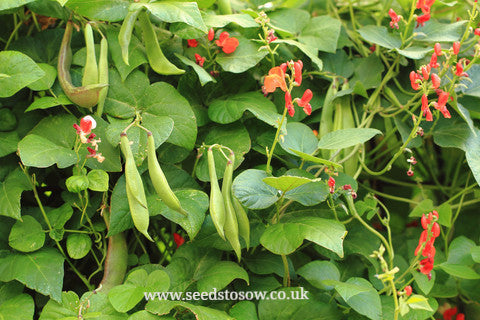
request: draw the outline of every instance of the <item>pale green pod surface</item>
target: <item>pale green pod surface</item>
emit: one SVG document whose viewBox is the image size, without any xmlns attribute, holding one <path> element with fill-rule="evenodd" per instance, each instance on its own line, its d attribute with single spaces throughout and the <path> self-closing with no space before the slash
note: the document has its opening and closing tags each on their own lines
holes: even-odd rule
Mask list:
<svg viewBox="0 0 480 320">
<path fill-rule="evenodd" d="M 134 158 L 126 134 L 121 134 L 121 146 L 125 159 L 126 192 L 132 219 L 137 230 L 142 233 L 145 237 L 151 241 L 153 241 L 148 233 L 149 219 L 149 213 L 147 205 L 146 197 L 141 177 L 136 167 Z"/>
<path fill-rule="evenodd" d="M 180 202 L 174 193 L 171 189 L 165 176 L 159 164 L 157 159 L 154 139 L 152 133 L 148 131 L 147 138 L 147 146 L 148 168 L 149 174 L 153 185 L 158 195 L 163 202 L 170 208 L 184 215 L 188 215 L 182 208 Z"/>
<path fill-rule="evenodd" d="M 182 74 L 186 71 L 178 68 L 167 59 L 164 55 L 159 45 L 157 36 L 146 11 L 139 14 L 139 19 L 140 23 L 143 33 L 144 43 L 149 63 L 153 70 L 159 74 L 164 75 L 175 75 Z"/>
<path fill-rule="evenodd" d="M 224 175 L 222 186 L 222 195 L 225 203 L 226 217 L 224 229 L 225 235 L 235 252 L 237 256 L 238 261 L 242 260 L 241 259 L 241 248 L 239 240 L 239 234 L 238 223 L 236 215 L 231 196 L 232 184 L 233 169 L 234 163 L 234 155 L 233 153 L 229 156 L 229 160 L 227 163 Z"/>
<path fill-rule="evenodd" d="M 102 36 L 100 51 L 99 63 L 98 70 L 99 68 L 98 83 L 103 84 L 109 85 L 108 66 L 108 43 L 106 38 Z M 108 86 L 102 89 L 99 94 L 97 109 L 97 114 L 100 118 L 102 116 L 104 104 L 108 93 Z"/>
<path fill-rule="evenodd" d="M 210 215 L 219 235 L 225 240 L 224 228 L 226 216 L 224 199 L 223 198 L 218 181 L 215 169 L 215 164 L 214 159 L 213 152 L 210 147 L 207 152 L 209 174 L 211 187 L 210 196 Z"/>
<path fill-rule="evenodd" d="M 98 68 L 96 59 L 94 37 L 92 28 L 90 23 L 87 23 L 85 27 L 84 32 L 86 47 L 86 62 L 84 68 L 83 76 L 82 81 L 82 86 L 85 86 L 94 84 L 98 84 Z"/>
<path fill-rule="evenodd" d="M 123 22 L 119 32 L 118 38 L 121 49 L 122 55 L 123 61 L 124 59 L 125 64 L 129 65 L 129 46 L 131 39 L 131 37 L 133 30 L 137 17 L 141 10 L 141 7 L 135 11 L 129 12 L 126 16 Z"/>
<path fill-rule="evenodd" d="M 235 211 L 238 224 L 239 234 L 245 241 L 246 243 L 246 248 L 249 249 L 250 239 L 250 226 L 249 219 L 247 213 L 237 198 L 232 194 L 232 198 L 233 206 Z"/>
<path fill-rule="evenodd" d="M 322 110 L 319 129 L 318 139 L 320 139 L 327 134 L 333 130 L 333 125 L 334 123 L 333 118 L 335 107 L 333 101 L 334 97 L 338 90 L 336 86 L 337 86 L 337 81 L 334 79 L 331 84 L 327 91 L 325 98 L 324 103 Z M 321 156 L 326 159 L 330 158 L 330 150 L 321 150 Z"/>
</svg>

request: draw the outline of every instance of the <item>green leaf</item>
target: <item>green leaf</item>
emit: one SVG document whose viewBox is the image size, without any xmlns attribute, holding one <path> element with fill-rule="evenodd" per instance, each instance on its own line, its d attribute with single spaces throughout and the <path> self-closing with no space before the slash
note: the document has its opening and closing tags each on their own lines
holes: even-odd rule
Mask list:
<svg viewBox="0 0 480 320">
<path fill-rule="evenodd" d="M 420 217 L 424 214 L 426 214 L 429 212 L 433 211 L 434 207 L 433 205 L 433 201 L 430 199 L 425 199 L 416 206 L 409 215 L 409 217 Z"/>
<path fill-rule="evenodd" d="M 108 236 L 112 236 L 126 230 L 134 227 L 133 221 L 130 214 L 130 210 L 129 205 L 127 200 L 125 176 L 123 174 L 117 181 L 112 193 L 111 200 L 111 207 L 110 224 L 108 232 Z"/>
<path fill-rule="evenodd" d="M 315 217 L 295 217 L 287 221 L 268 226 L 260 239 L 260 243 L 268 250 L 276 254 L 282 254 L 287 255 L 295 251 L 302 243 L 304 239 L 311 241 L 323 247 L 336 253 L 339 257 L 343 257 L 343 240 L 347 233 L 343 224 L 336 221 Z"/>
<path fill-rule="evenodd" d="M 318 140 L 311 129 L 306 125 L 300 122 L 289 122 L 286 126 L 286 134 L 283 134 L 279 142 L 280 146 L 287 152 L 293 154 L 297 154 L 291 150 L 296 150 L 308 154 L 312 154 L 317 148 Z"/>
<path fill-rule="evenodd" d="M 193 2 L 185 2 L 163 1 L 162 2 L 148 3 L 131 3 L 129 10 L 134 11 L 139 8 L 144 7 L 153 15 L 160 20 L 169 23 L 178 22 L 182 22 L 201 30 L 207 32 L 208 30 L 199 11 L 197 3 Z"/>
<path fill-rule="evenodd" d="M 186 308 L 187 309 L 194 314 L 196 320 L 235 320 L 229 316 L 223 311 L 215 309 L 202 306 L 195 305 L 182 301 L 155 300 L 148 302 L 146 306 L 146 310 L 157 315 L 161 315 L 169 313 L 173 308 L 178 307 Z"/>
<path fill-rule="evenodd" d="M 91 190 L 100 192 L 104 192 L 108 191 L 109 183 L 109 177 L 108 173 L 103 170 L 95 169 L 88 172 L 87 176 L 89 183 L 89 184 L 88 188 Z"/>
<path fill-rule="evenodd" d="M 233 182 L 233 193 L 238 200 L 246 207 L 250 209 L 264 209 L 269 207 L 278 200 L 278 193 L 276 189 L 263 182 L 263 179 L 268 176 L 265 171 L 254 169 L 247 169 L 238 175 Z"/>
<path fill-rule="evenodd" d="M 329 280 L 340 281 L 340 272 L 336 266 L 332 262 L 326 261 L 321 261 L 317 260 L 308 263 L 300 268 L 296 273 L 304 278 L 311 284 L 315 287 L 324 290 L 331 290 L 335 287 L 325 284 L 325 280 Z"/>
<path fill-rule="evenodd" d="M 45 248 L 35 252 L 26 254 L 17 254 L 11 253 L 8 255 L 0 258 L 0 281 L 8 282 L 15 279 L 26 285 L 26 286 L 43 294 L 51 296 L 51 298 L 57 301 L 61 301 L 61 295 L 63 283 L 64 271 L 63 267 L 64 257 L 55 249 L 49 248 Z"/>
<path fill-rule="evenodd" d="M 34 100 L 34 102 L 24 111 L 26 112 L 38 109 L 46 109 L 62 105 L 69 105 L 74 104 L 64 95 L 60 95 L 57 97 L 45 96 Z"/>
<path fill-rule="evenodd" d="M 423 296 L 414 294 L 409 297 L 406 302 L 410 308 L 415 309 L 425 310 L 433 312 L 434 311 L 429 304 L 427 298 Z"/>
<path fill-rule="evenodd" d="M 75 152 L 72 149 L 75 138 L 75 131 L 71 126 L 78 121 L 72 115 L 60 115 L 43 118 L 37 126 L 25 137 L 20 141 L 18 146 L 20 158 L 25 166 L 30 166 L 44 168 L 56 164 L 60 168 L 64 168 L 76 163 L 77 159 Z"/>
<path fill-rule="evenodd" d="M 363 27 L 358 30 L 359 33 L 365 40 L 383 47 L 389 49 L 399 48 L 402 44 L 402 40 L 400 38 L 399 34 L 395 33 L 389 33 L 388 29 L 384 26 L 379 26 L 369 25 L 364 27 Z"/>
<path fill-rule="evenodd" d="M 440 23 L 435 20 L 430 20 L 422 27 L 416 29 L 416 35 L 415 39 L 417 40 L 431 42 L 451 42 L 460 40 L 461 37 L 464 31 L 465 25 L 468 21 L 460 21 L 452 23 Z"/>
<path fill-rule="evenodd" d="M 466 143 L 466 152 L 465 154 L 467 162 L 474 176 L 477 183 L 480 183 L 480 156 L 479 158 L 480 150 L 480 130 L 476 130 L 476 135 L 471 134 Z"/>
<path fill-rule="evenodd" d="M 334 131 L 329 133 L 322 137 L 318 144 L 318 148 L 323 149 L 328 149 L 332 150 L 343 149 L 349 147 L 357 145 L 355 144 L 363 143 L 369 140 L 374 136 L 378 134 L 382 134 L 380 130 L 368 128 L 352 128 L 350 129 L 343 129 Z"/>
<path fill-rule="evenodd" d="M 11 96 L 26 86 L 31 84 L 45 76 L 45 73 L 31 58 L 21 52 L 13 51 L 2 51 L 0 54 L 0 98 Z"/>
<path fill-rule="evenodd" d="M 101 20 L 113 22 L 120 21 L 124 19 L 128 11 L 128 7 L 130 3 L 128 0 L 96 0 L 92 2 L 91 0 L 66 0 L 66 6 L 71 9 L 78 14 L 85 16 L 93 20 Z"/>
<path fill-rule="evenodd" d="M 460 86 L 460 90 L 466 95 L 477 97 L 480 97 L 480 66 L 476 65 L 473 65 L 467 72 L 469 76 L 468 78 L 460 81 L 460 83 L 465 86 Z"/>
<path fill-rule="evenodd" d="M 188 234 L 191 239 L 195 237 L 199 231 L 205 218 L 205 213 L 209 205 L 209 201 L 208 197 L 204 192 L 197 190 L 179 190 L 174 192 L 179 200 L 183 209 L 187 212 L 187 217 L 169 208 L 160 200 L 156 194 L 148 197 L 147 200 L 152 216 L 159 214 L 172 221 L 180 225 Z"/>
<path fill-rule="evenodd" d="M 443 264 L 438 265 L 442 270 L 451 275 L 458 278 L 463 279 L 472 279 L 470 280 L 480 279 L 480 275 L 471 268 L 467 266 L 463 265 L 446 263 L 441 263 Z"/>
<path fill-rule="evenodd" d="M 16 151 L 17 149 L 17 145 L 20 140 L 17 132 L 16 131 L 13 131 L 9 132 L 0 132 L 0 158 L 12 153 Z"/>
<path fill-rule="evenodd" d="M 236 123 L 226 126 L 217 126 L 210 129 L 203 142 L 208 145 L 219 144 L 229 147 L 235 154 L 234 168 L 236 168 L 242 163 L 244 159 L 243 155 L 249 152 L 251 143 L 248 132 L 242 123 Z M 217 176 L 219 180 L 223 177 L 226 165 L 226 160 L 219 150 L 215 149 L 213 151 Z M 209 177 L 206 153 L 199 161 L 197 166 L 196 173 L 197 177 L 202 181 L 210 181 Z"/>
<path fill-rule="evenodd" d="M 0 319 L 30 320 L 33 319 L 34 315 L 35 307 L 33 299 L 30 295 L 26 294 L 20 294 L 10 299 L 5 301 L 0 304 Z"/>
<path fill-rule="evenodd" d="M 411 59 L 418 60 L 423 58 L 433 49 L 429 48 L 425 48 L 417 47 L 412 46 L 405 49 L 402 49 L 396 48 L 396 51 L 403 56 Z"/>
<path fill-rule="evenodd" d="M 284 39 L 278 39 L 273 42 L 273 44 L 280 43 L 284 43 L 296 47 L 303 52 L 306 56 L 312 60 L 313 64 L 317 66 L 318 70 L 322 70 L 323 68 L 323 62 L 318 57 L 318 48 L 298 42 L 294 40 Z"/>
<path fill-rule="evenodd" d="M 281 8 L 279 9 L 268 13 L 268 17 L 273 28 L 281 34 L 287 33 L 289 35 L 295 36 L 299 34 L 305 26 L 309 23 L 310 17 L 310 13 L 307 11 L 294 8 Z"/>
<path fill-rule="evenodd" d="M 19 251 L 26 252 L 32 252 L 42 248 L 45 241 L 45 234 L 42 229 L 41 225 L 34 217 L 26 215 L 27 216 L 23 216 L 23 221 L 17 221 L 11 229 L 9 236 L 9 245 L 13 248 Z"/>
<path fill-rule="evenodd" d="M 0 11 L 11 9 L 18 8 L 28 3 L 35 1 L 36 0 L 4 0 L 0 2 Z"/>
<path fill-rule="evenodd" d="M 231 282 L 235 279 L 244 279 L 249 285 L 249 277 L 247 272 L 241 267 L 236 263 L 229 261 L 221 261 L 204 272 L 198 280 L 197 284 L 197 288 L 199 292 L 210 292 L 214 289 L 219 291 L 223 289 Z"/>
<path fill-rule="evenodd" d="M 350 306 L 359 313 L 373 320 L 378 320 L 382 319 L 382 309 L 380 297 L 377 291 L 373 288 L 372 284 L 365 279 L 361 278 L 350 278 L 345 282 L 335 285 L 335 289 L 344 300 Z"/>
<path fill-rule="evenodd" d="M 480 263 L 480 246 L 476 246 L 476 247 L 471 248 L 471 254 L 473 259 L 476 263 Z"/>
<path fill-rule="evenodd" d="M 458 148 L 464 151 L 466 151 L 467 146 L 466 145 L 468 139 L 471 134 L 471 131 L 466 123 L 455 123 L 455 126 L 450 123 L 447 125 L 440 125 L 435 128 L 433 136 L 435 144 L 445 148 L 451 147 Z"/>
<path fill-rule="evenodd" d="M 216 15 L 208 14 L 204 16 L 205 24 L 210 27 L 215 28 L 222 28 L 231 23 L 235 23 L 243 28 L 255 28 L 259 26 L 259 25 L 250 15 L 246 14 L 238 14 Z"/>
<path fill-rule="evenodd" d="M 92 246 L 92 242 L 90 237 L 86 234 L 75 233 L 68 235 L 66 243 L 67 251 L 70 257 L 74 259 L 81 259 L 86 256 L 89 252 Z"/>
<path fill-rule="evenodd" d="M 258 92 L 250 92 L 229 96 L 225 98 L 213 100 L 208 107 L 208 114 L 210 119 L 218 123 L 225 124 L 231 123 L 240 119 L 245 111 L 249 111 L 258 119 L 272 126 L 277 128 L 281 118 L 281 115 L 277 113 L 277 110 L 274 104 L 268 99 Z M 285 131 L 285 124 L 281 130 Z"/>
<path fill-rule="evenodd" d="M 305 206 L 312 206 L 320 203 L 326 200 L 330 193 L 329 188 L 325 182 L 321 181 L 313 181 L 300 186 L 292 190 L 286 191 L 285 198 L 296 201 L 300 203 Z"/>
<path fill-rule="evenodd" d="M 431 278 L 430 278 L 426 275 L 420 272 L 413 272 L 413 276 L 417 284 L 422 292 L 426 295 L 428 295 L 432 289 L 435 283 L 436 278 L 436 274 L 435 270 L 432 270 L 430 274 L 431 274 Z"/>
<path fill-rule="evenodd" d="M 73 210 L 71 206 L 66 203 L 61 206 L 57 208 L 47 211 L 47 216 L 51 224 L 52 228 L 56 229 L 60 229 L 64 227 L 65 223 L 70 219 L 73 214 Z"/>
<path fill-rule="evenodd" d="M 449 203 L 444 203 L 435 209 L 437 210 L 439 216 L 438 221 L 438 223 L 444 226 L 449 227 L 451 226 L 452 211 L 451 207 Z"/>
<path fill-rule="evenodd" d="M 19 220 L 21 219 L 21 207 L 20 202 L 23 191 L 28 190 L 32 190 L 28 179 L 22 171 L 19 168 L 9 173 L 5 180 L 0 185 L 0 215 L 10 217 Z"/>
<path fill-rule="evenodd" d="M 298 41 L 306 45 L 313 45 L 317 50 L 322 51 L 334 53 L 336 52 L 338 39 L 340 35 L 341 23 L 339 20 L 326 15 L 322 16 L 312 17 L 309 22 L 301 32 L 298 37 Z"/>
<path fill-rule="evenodd" d="M 265 50 L 260 50 L 260 45 L 254 42 L 243 37 L 238 36 L 239 44 L 235 51 L 229 54 L 222 52 L 217 56 L 216 61 L 225 71 L 235 73 L 241 73 L 248 70 L 253 67 L 259 62 L 269 53 Z"/>
<path fill-rule="evenodd" d="M 301 158 L 307 161 L 315 163 L 324 164 L 328 166 L 332 166 L 338 168 L 343 168 L 342 165 L 339 164 L 331 161 L 316 157 L 309 154 L 304 153 L 297 150 L 294 150 L 290 149 L 293 153 L 297 155 Z"/>
<path fill-rule="evenodd" d="M 280 177 L 267 177 L 262 180 L 264 182 L 268 185 L 273 187 L 283 192 L 285 192 L 294 189 L 310 182 L 312 182 L 312 180 L 307 178 L 302 177 L 290 176 L 282 176 Z"/>
<path fill-rule="evenodd" d="M 28 87 L 32 90 L 37 91 L 41 91 L 50 89 L 55 81 L 57 74 L 56 68 L 48 64 L 44 63 L 39 63 L 38 66 L 43 70 L 45 74 L 43 77 L 36 81 L 28 85 Z"/>
<path fill-rule="evenodd" d="M 123 285 L 116 286 L 111 289 L 108 294 L 109 300 L 113 307 L 119 312 L 127 312 L 136 306 L 144 297 L 144 288 L 131 284 L 121 284 Z"/>
<path fill-rule="evenodd" d="M 392 296 L 388 296 L 382 295 L 381 299 L 383 310 L 383 320 L 389 320 L 394 319 L 395 306 L 394 301 Z M 401 315 L 399 316 L 399 320 L 428 319 L 434 315 L 435 311 L 430 311 L 418 309 L 411 309 L 408 313 L 403 316 Z M 432 310 L 438 310 L 438 305 L 437 301 L 433 298 L 429 298 L 428 301 L 429 306 L 431 306 Z"/>
<path fill-rule="evenodd" d="M 448 248 L 448 253 L 447 264 L 457 264 L 462 265 L 471 266 L 475 263 L 471 255 L 471 250 L 476 246 L 474 241 L 469 239 L 464 236 L 460 236 L 454 239 L 453 239 Z"/>
<path fill-rule="evenodd" d="M 258 317 L 255 303 L 251 301 L 241 301 L 233 305 L 229 311 L 230 316 L 238 320 L 258 320 Z"/>
<path fill-rule="evenodd" d="M 216 83 L 216 80 L 202 67 L 197 64 L 193 61 L 177 53 L 175 53 L 175 55 L 180 61 L 189 66 L 193 68 L 194 71 L 197 75 L 202 86 L 209 82 L 213 82 Z"/>
</svg>

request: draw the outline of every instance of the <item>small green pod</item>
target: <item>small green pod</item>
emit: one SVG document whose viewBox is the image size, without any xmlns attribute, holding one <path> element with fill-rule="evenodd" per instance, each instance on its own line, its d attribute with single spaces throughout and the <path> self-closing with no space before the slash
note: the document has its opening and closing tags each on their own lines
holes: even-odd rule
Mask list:
<svg viewBox="0 0 480 320">
<path fill-rule="evenodd" d="M 237 218 L 233 205 L 231 191 L 232 187 L 232 183 L 234 160 L 234 155 L 235 154 L 231 153 L 227 162 L 222 185 L 222 195 L 224 200 L 225 206 L 226 216 L 224 228 L 225 236 L 228 241 L 231 245 L 235 252 L 239 262 L 241 259 L 241 248 L 239 240 L 239 230 Z"/>
<path fill-rule="evenodd" d="M 93 32 L 92 28 L 90 23 L 86 23 L 84 30 L 84 34 L 86 47 L 86 62 L 84 68 L 82 82 L 82 86 L 92 85 L 94 84 L 98 84 L 98 69 L 95 50 L 95 46 Z"/>
<path fill-rule="evenodd" d="M 98 83 L 103 84 L 109 84 L 108 65 L 108 43 L 106 38 L 102 37 L 100 45 L 100 53 L 98 69 L 99 70 L 98 79 Z M 104 104 L 108 93 L 108 86 L 102 89 L 99 94 L 97 109 L 97 116 L 100 117 L 102 116 Z"/>
<path fill-rule="evenodd" d="M 142 11 L 139 15 L 139 19 L 143 34 L 144 42 L 145 47 L 149 63 L 153 70 L 159 74 L 164 75 L 177 75 L 182 74 L 186 71 L 178 68 L 167 59 L 163 53 L 159 45 L 157 36 L 154 29 L 152 24 L 146 12 Z"/>
<path fill-rule="evenodd" d="M 78 87 L 76 87 L 72 84 L 70 72 L 70 68 L 72 59 L 72 52 L 70 46 L 73 28 L 73 24 L 72 21 L 68 21 L 59 51 L 57 69 L 59 82 L 64 92 L 68 98 L 78 106 L 86 108 L 91 108 L 98 103 L 99 95 L 100 91 L 107 85 L 104 84 L 96 84 Z"/>
<path fill-rule="evenodd" d="M 146 197 L 141 177 L 137 169 L 132 151 L 131 150 L 130 144 L 126 134 L 122 132 L 121 137 L 121 148 L 125 158 L 125 168 L 126 188 L 126 192 L 132 219 L 136 228 L 140 232 L 149 240 L 153 242 L 153 239 L 148 235 L 149 217 L 149 213 L 147 205 Z"/>
<path fill-rule="evenodd" d="M 154 139 L 152 133 L 148 131 L 147 136 L 147 147 L 148 169 L 151 180 L 155 190 L 160 198 L 169 208 L 186 216 L 187 214 L 182 208 L 180 202 L 174 193 L 171 189 L 165 176 L 158 162 L 156 152 Z"/>
<path fill-rule="evenodd" d="M 224 228 L 226 217 L 225 205 L 221 190 L 219 185 L 218 180 L 215 169 L 215 164 L 213 152 L 212 148 L 210 147 L 207 152 L 207 158 L 211 188 L 210 195 L 210 214 L 213 222 L 219 235 L 225 240 Z"/>
<path fill-rule="evenodd" d="M 118 35 L 118 38 L 121 49 L 122 57 L 125 64 L 129 65 L 129 45 L 131 40 L 131 36 L 138 16 L 142 8 L 136 9 L 138 10 L 128 12 L 123 22 Z"/>
<path fill-rule="evenodd" d="M 250 226 L 249 219 L 247 213 L 242 205 L 238 199 L 232 194 L 232 198 L 233 206 L 235 211 L 238 224 L 239 234 L 245 241 L 247 250 L 249 249 L 250 239 Z"/>
</svg>

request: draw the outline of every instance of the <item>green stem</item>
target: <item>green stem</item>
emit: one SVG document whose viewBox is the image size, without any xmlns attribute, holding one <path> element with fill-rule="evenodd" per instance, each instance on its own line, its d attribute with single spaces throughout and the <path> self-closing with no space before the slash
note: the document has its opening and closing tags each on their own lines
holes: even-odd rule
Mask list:
<svg viewBox="0 0 480 320">
<path fill-rule="evenodd" d="M 287 256 L 282 254 L 281 256 L 284 268 L 283 286 L 285 287 L 289 287 L 290 285 L 290 279 L 289 270 Z"/>
<path fill-rule="evenodd" d="M 272 145 L 271 150 L 268 151 L 267 156 L 266 172 L 269 174 L 271 174 L 272 170 L 271 171 L 270 165 L 273 154 L 276 144 L 277 144 L 279 135 L 284 121 L 285 121 L 287 112 L 287 108 L 284 108 L 284 112 L 283 112 L 281 120 L 277 129 L 273 144 Z"/>
</svg>

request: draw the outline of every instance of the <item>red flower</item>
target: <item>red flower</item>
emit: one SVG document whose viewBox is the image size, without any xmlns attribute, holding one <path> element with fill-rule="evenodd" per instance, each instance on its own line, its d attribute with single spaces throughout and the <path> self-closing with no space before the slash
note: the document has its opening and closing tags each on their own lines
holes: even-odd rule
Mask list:
<svg viewBox="0 0 480 320">
<path fill-rule="evenodd" d="M 410 167 L 409 170 L 407 172 L 407 176 L 411 177 L 412 175 L 413 177 L 414 173 L 412 169 Z"/>
<path fill-rule="evenodd" d="M 303 63 L 301 60 L 297 60 L 299 61 L 293 63 L 294 71 L 294 75 L 295 81 L 300 87 L 302 80 L 302 73 Z"/>
<path fill-rule="evenodd" d="M 425 65 L 421 67 L 421 71 L 423 79 L 424 80 L 428 80 L 429 78 L 430 70 L 430 66 L 425 66 Z"/>
<path fill-rule="evenodd" d="M 474 34 L 478 36 L 480 36 L 480 28 L 476 28 L 474 31 Z"/>
<path fill-rule="evenodd" d="M 278 39 L 279 38 L 274 35 L 275 31 L 272 29 L 270 30 L 269 30 L 267 38 L 268 43 L 270 43 Z"/>
<path fill-rule="evenodd" d="M 447 118 L 451 118 L 451 116 L 449 112 L 446 107 L 446 103 L 448 102 L 449 94 L 449 93 L 442 90 L 439 90 L 438 95 L 439 95 L 438 102 L 434 103 L 434 107 L 438 110 L 440 110 L 446 119 Z"/>
<path fill-rule="evenodd" d="M 331 176 L 330 175 L 328 182 L 329 189 L 330 193 L 334 193 L 335 189 L 335 179 Z"/>
<path fill-rule="evenodd" d="M 456 68 L 455 75 L 459 77 L 468 77 L 468 75 L 467 73 L 462 70 L 464 70 L 463 66 L 461 62 L 459 62 L 456 64 Z"/>
<path fill-rule="evenodd" d="M 288 67 L 287 63 L 282 63 L 280 66 L 280 67 L 285 74 L 286 72 Z"/>
<path fill-rule="evenodd" d="M 437 62 L 437 54 L 435 53 L 433 53 L 431 57 L 431 59 L 428 66 L 432 69 L 434 68 L 438 68 L 439 66 L 439 64 Z"/>
<path fill-rule="evenodd" d="M 456 320 L 465 320 L 465 315 L 463 313 L 459 313 L 456 317 Z"/>
<path fill-rule="evenodd" d="M 441 81 L 438 75 L 434 73 L 433 72 L 431 76 L 432 84 L 434 89 L 438 89 L 440 85 Z"/>
<path fill-rule="evenodd" d="M 424 26 L 425 22 L 429 21 L 431 17 L 430 14 L 431 13 L 426 13 L 422 15 L 417 17 L 417 27 L 422 26 Z"/>
<path fill-rule="evenodd" d="M 209 41 L 212 41 L 214 39 L 215 33 L 212 27 L 208 32 L 208 36 L 207 36 Z"/>
<path fill-rule="evenodd" d="M 434 263 L 432 258 L 427 258 L 420 261 L 421 268 L 420 266 L 420 272 L 426 275 L 427 275 L 429 280 L 431 279 L 431 272 L 433 269 L 433 263 Z"/>
<path fill-rule="evenodd" d="M 441 56 L 443 54 L 440 43 L 435 43 L 434 47 L 434 51 L 437 56 Z"/>
<path fill-rule="evenodd" d="M 312 110 L 310 103 L 309 103 L 313 96 L 313 94 L 311 90 L 310 89 L 306 89 L 301 99 L 300 100 L 296 99 L 297 104 L 304 109 L 304 112 L 308 115 L 310 115 Z"/>
<path fill-rule="evenodd" d="M 196 63 L 197 64 L 202 67 L 203 67 L 205 61 L 205 57 L 200 56 L 199 54 L 195 53 L 195 57 Z"/>
<path fill-rule="evenodd" d="M 399 20 L 400 22 L 401 16 L 397 15 L 395 11 L 391 8 L 390 9 L 388 12 L 389 15 L 391 19 L 390 26 L 391 28 L 395 28 L 397 29 L 399 28 L 398 24 Z"/>
<path fill-rule="evenodd" d="M 263 87 L 265 92 L 268 93 L 274 92 L 279 86 L 283 92 L 287 91 L 287 87 L 285 79 L 285 73 L 281 67 L 275 67 L 271 69 L 270 68 L 269 74 L 265 77 L 264 81 L 264 85 Z"/>
<path fill-rule="evenodd" d="M 434 238 L 438 237 L 440 234 L 440 227 L 438 223 L 436 222 L 434 222 L 434 225 L 433 223 L 431 231 Z"/>
<path fill-rule="evenodd" d="M 456 55 L 460 54 L 459 53 L 460 47 L 460 43 L 458 42 L 454 42 L 452 46 L 453 52 Z"/>
<path fill-rule="evenodd" d="M 86 136 L 92 132 L 90 131 L 96 127 L 96 122 L 93 117 L 92 117 L 88 115 L 88 116 L 83 117 L 80 121 L 80 126 L 77 124 L 73 124 L 73 126 L 76 130 L 76 132 L 80 137 L 82 143 L 90 143 L 89 138 L 88 140 Z M 95 137 L 94 135 L 93 138 Z"/>
<path fill-rule="evenodd" d="M 421 99 L 422 105 L 422 109 L 421 107 L 422 112 L 426 113 L 425 112 L 428 108 L 429 107 L 428 102 L 428 97 L 424 94 L 423 94 Z"/>
<path fill-rule="evenodd" d="M 293 117 L 295 112 L 294 107 L 292 102 L 292 98 L 290 93 L 291 92 L 287 91 L 285 93 L 285 106 L 287 109 L 290 116 Z"/>
<path fill-rule="evenodd" d="M 416 8 L 419 9 L 421 9 L 423 13 L 430 13 L 431 7 L 434 4 L 435 0 L 418 0 Z"/>
<path fill-rule="evenodd" d="M 420 86 L 420 83 L 419 85 L 418 80 L 422 80 L 420 75 L 415 72 L 416 71 L 411 71 L 410 76 L 411 85 L 414 90 L 419 90 Z"/>
<path fill-rule="evenodd" d="M 445 320 L 452 320 L 453 316 L 457 313 L 457 307 L 453 307 L 453 308 L 448 309 L 444 311 L 443 316 Z"/>
<path fill-rule="evenodd" d="M 173 233 L 174 242 L 176 243 L 177 247 L 177 248 L 183 244 L 184 244 L 185 240 L 181 235 L 177 233 Z"/>
<path fill-rule="evenodd" d="M 220 34 L 219 38 L 220 39 L 216 41 L 217 46 L 222 47 L 223 52 L 227 54 L 233 53 L 235 51 L 239 44 L 239 42 L 237 38 L 231 37 L 230 38 L 229 33 L 224 31 Z"/>
<path fill-rule="evenodd" d="M 404 290 L 405 290 L 405 294 L 408 296 L 410 296 L 412 293 L 412 287 L 410 286 L 406 286 Z"/>
<path fill-rule="evenodd" d="M 188 39 L 187 42 L 187 47 L 197 47 L 198 45 L 198 41 L 194 39 Z"/>
</svg>

